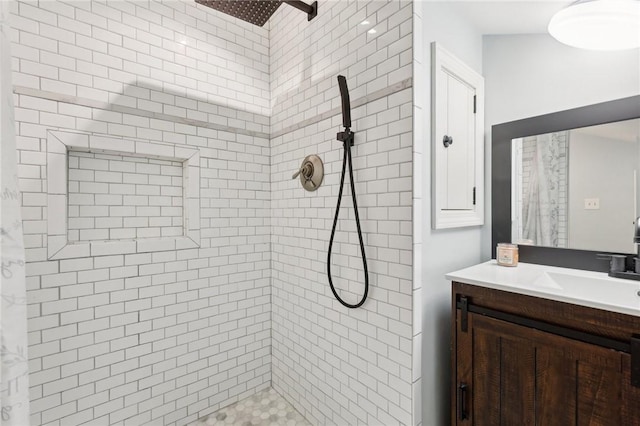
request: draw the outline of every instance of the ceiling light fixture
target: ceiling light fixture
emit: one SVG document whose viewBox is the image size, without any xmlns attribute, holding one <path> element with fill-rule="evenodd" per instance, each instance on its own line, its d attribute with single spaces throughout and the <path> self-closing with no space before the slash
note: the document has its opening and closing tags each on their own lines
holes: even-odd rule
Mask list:
<svg viewBox="0 0 640 426">
<path fill-rule="evenodd" d="M 574 47 L 591 50 L 626 50 L 640 47 L 640 0 L 579 0 L 556 13 L 552 18 L 548 26 L 549 33 L 560 42 Z"/>
</svg>

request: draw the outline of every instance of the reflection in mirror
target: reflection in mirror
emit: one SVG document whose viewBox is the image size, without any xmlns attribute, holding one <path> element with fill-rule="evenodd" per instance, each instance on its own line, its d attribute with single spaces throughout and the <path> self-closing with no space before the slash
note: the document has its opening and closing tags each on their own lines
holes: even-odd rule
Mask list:
<svg viewBox="0 0 640 426">
<path fill-rule="evenodd" d="M 513 139 L 512 160 L 512 238 L 515 243 L 540 246 L 629 253 L 636 251 L 633 241 L 634 222 L 640 211 L 638 207 L 638 170 L 640 166 L 640 119 L 630 120 Z"/>
</svg>

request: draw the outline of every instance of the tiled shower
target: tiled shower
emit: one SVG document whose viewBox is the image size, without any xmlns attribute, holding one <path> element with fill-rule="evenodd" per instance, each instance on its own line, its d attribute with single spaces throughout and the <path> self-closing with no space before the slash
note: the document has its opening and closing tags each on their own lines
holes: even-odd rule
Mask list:
<svg viewBox="0 0 640 426">
<path fill-rule="evenodd" d="M 282 5 L 264 28 L 254 26 L 190 1 L 11 1 L 13 87 L 27 271 L 31 424 L 122 424 L 183 425 L 271 387 L 312 424 L 420 424 L 420 320 L 413 305 L 420 284 L 413 279 L 413 4 L 405 0 L 319 1 L 318 16 L 311 21 L 294 8 Z M 355 132 L 354 171 L 371 284 L 368 302 L 361 308 L 348 311 L 333 298 L 326 281 L 327 247 L 339 184 L 342 145 L 334 139 L 341 123 L 337 74 L 348 76 Z M 355 300 L 362 291 L 363 277 L 348 186 L 343 201 L 332 266 L 339 288 L 348 300 Z M 308 154 L 318 154 L 324 160 L 326 177 L 317 192 L 307 192 L 291 176 Z"/>
</svg>

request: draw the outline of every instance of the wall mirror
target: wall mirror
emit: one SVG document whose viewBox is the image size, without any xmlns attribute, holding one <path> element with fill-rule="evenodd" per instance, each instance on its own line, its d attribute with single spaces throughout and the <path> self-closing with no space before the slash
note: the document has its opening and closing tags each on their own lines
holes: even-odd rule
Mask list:
<svg viewBox="0 0 640 426">
<path fill-rule="evenodd" d="M 617 100 L 492 126 L 492 253 L 495 258 L 495 245 L 499 242 L 514 242 L 520 244 L 520 261 L 595 270 L 607 271 L 608 263 L 596 260 L 595 254 L 601 252 L 632 254 L 637 250 L 633 242 L 634 220 L 640 213 L 640 95 Z"/>
</svg>

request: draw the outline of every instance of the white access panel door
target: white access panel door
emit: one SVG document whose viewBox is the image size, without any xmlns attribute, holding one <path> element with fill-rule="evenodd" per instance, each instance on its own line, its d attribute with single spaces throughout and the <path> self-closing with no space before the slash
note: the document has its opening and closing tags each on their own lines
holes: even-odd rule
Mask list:
<svg viewBox="0 0 640 426">
<path fill-rule="evenodd" d="M 445 190 L 442 208 L 446 210 L 472 210 L 474 205 L 473 194 L 475 183 L 474 159 L 475 155 L 475 130 L 474 103 L 475 89 L 459 79 L 456 76 L 449 74 L 445 68 L 442 72 L 446 87 L 446 94 L 443 98 L 443 108 L 445 112 L 439 119 L 438 127 L 444 139 L 445 135 L 451 137 L 451 144 L 447 146 L 443 143 L 435 146 L 441 151 L 446 177 Z"/>
<path fill-rule="evenodd" d="M 483 225 L 484 169 L 483 112 L 482 110 L 484 78 L 434 42 L 432 49 L 433 53 L 432 64 L 433 95 L 432 104 L 432 173 L 432 225 L 434 229 L 479 225 Z"/>
</svg>

